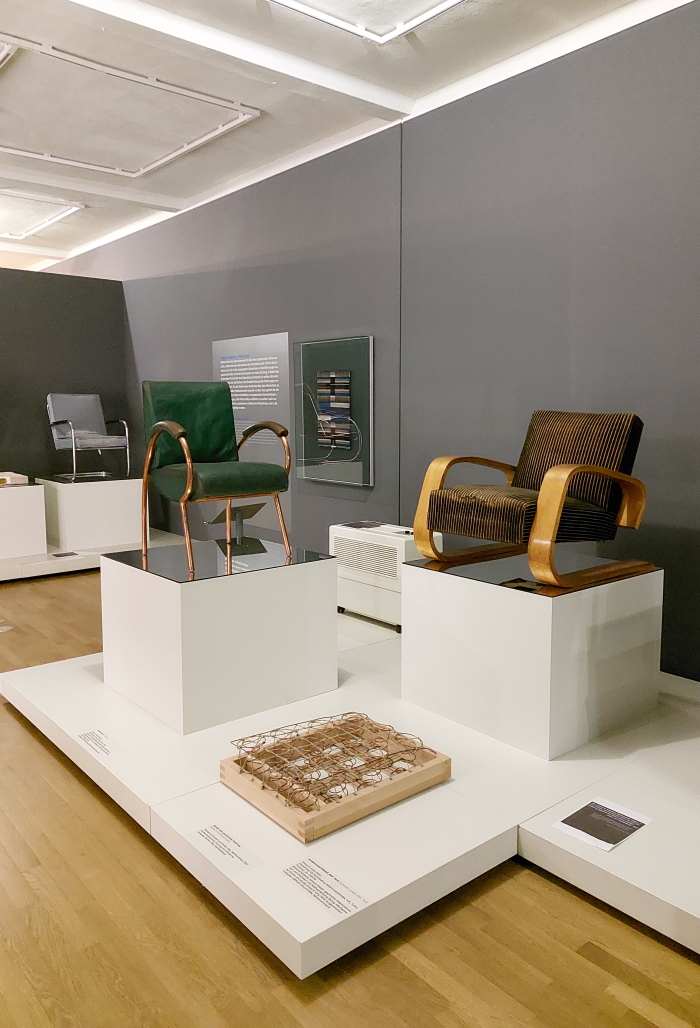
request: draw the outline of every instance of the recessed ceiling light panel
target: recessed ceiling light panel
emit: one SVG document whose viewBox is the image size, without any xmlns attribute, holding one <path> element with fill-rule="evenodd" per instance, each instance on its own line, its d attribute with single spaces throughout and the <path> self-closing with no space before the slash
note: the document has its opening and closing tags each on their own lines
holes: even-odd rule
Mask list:
<svg viewBox="0 0 700 1028">
<path fill-rule="evenodd" d="M 0 238 L 15 240 L 24 240 L 80 209 L 81 205 L 60 201 L 54 201 L 8 191 L 0 191 Z"/>
<path fill-rule="evenodd" d="M 4 34 L 0 34 L 0 92 L 4 103 L 0 107 L 0 153 L 123 177 L 137 179 L 260 115 L 259 111 L 243 104 L 114 67 L 44 45 Z M 3 67 L 3 47 L 17 51 L 12 60 Z M 27 108 L 41 113 L 34 121 L 23 116 Z M 62 97 L 71 96 L 73 101 L 61 108 Z M 85 133 L 85 125 L 94 127 Z"/>
<path fill-rule="evenodd" d="M 296 0 L 272 0 L 277 4 L 376 43 L 383 44 L 405 35 L 465 0 L 443 0 L 438 4 L 414 2 L 387 2 L 383 0 L 325 0 L 321 7 Z M 369 20 L 375 27 L 367 26 Z"/>
</svg>

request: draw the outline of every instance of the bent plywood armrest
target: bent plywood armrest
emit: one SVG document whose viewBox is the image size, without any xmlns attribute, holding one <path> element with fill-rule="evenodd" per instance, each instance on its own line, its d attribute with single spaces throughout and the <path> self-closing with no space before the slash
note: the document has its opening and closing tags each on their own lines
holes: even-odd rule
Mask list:
<svg viewBox="0 0 700 1028">
<path fill-rule="evenodd" d="M 452 561 L 467 557 L 476 561 L 482 558 L 489 559 L 500 554 L 507 555 L 525 552 L 525 547 L 515 547 L 511 545 L 491 545 L 466 548 L 462 550 L 452 551 L 448 555 L 437 549 L 434 540 L 434 532 L 428 528 L 428 515 L 431 492 L 442 488 L 448 472 L 457 463 L 468 463 L 493 468 L 504 473 L 507 485 L 511 484 L 516 468 L 512 465 L 486 458 L 470 456 L 443 456 L 433 459 L 426 473 L 414 519 L 414 540 L 418 549 L 426 558 L 442 561 L 446 559 Z"/>
<path fill-rule="evenodd" d="M 617 483 L 622 490 L 622 498 L 616 521 L 619 526 L 639 529 L 646 504 L 646 492 L 644 484 L 640 480 L 617 471 L 594 465 L 578 464 L 562 464 L 549 469 L 543 479 L 540 487 L 536 514 L 530 535 L 528 550 L 528 562 L 533 575 L 539 581 L 549 585 L 567 588 L 578 587 L 648 570 L 654 567 L 647 561 L 621 561 L 606 565 L 594 567 L 567 574 L 558 574 L 554 562 L 554 547 L 564 504 L 572 479 L 577 475 L 584 474 L 602 477 Z"/>
</svg>

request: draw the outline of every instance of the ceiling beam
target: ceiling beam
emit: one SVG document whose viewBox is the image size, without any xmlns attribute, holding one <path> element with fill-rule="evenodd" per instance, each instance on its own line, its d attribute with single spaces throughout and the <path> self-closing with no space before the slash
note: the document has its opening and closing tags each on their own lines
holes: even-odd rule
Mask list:
<svg viewBox="0 0 700 1028">
<path fill-rule="evenodd" d="M 49 258 L 53 258 L 58 260 L 67 258 L 71 251 L 66 249 L 60 249 L 53 247 L 12 240 L 4 238 L 0 238 L 0 251 L 34 254 Z"/>
<path fill-rule="evenodd" d="M 68 0 L 70 2 L 232 57 L 258 67 L 370 104 L 391 121 L 397 116 L 410 114 L 414 106 L 413 98 L 303 58 L 246 39 L 234 34 L 170 12 L 139 0 Z"/>
<path fill-rule="evenodd" d="M 172 212 L 178 212 L 187 208 L 192 204 L 190 200 L 148 192 L 140 189 L 101 182 L 11 165 L 0 162 L 0 179 L 6 179 L 22 185 L 30 183 L 69 193 L 75 193 L 81 196 L 97 196 L 134 203 L 151 209 Z"/>
</svg>

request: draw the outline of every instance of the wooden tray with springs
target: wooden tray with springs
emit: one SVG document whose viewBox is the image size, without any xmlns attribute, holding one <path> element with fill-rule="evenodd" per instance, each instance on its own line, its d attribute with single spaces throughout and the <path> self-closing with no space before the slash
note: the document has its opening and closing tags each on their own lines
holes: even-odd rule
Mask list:
<svg viewBox="0 0 700 1028">
<path fill-rule="evenodd" d="M 233 741 L 238 754 L 220 761 L 221 781 L 303 842 L 311 841 L 449 778 L 451 773 L 451 759 L 425 746 L 419 738 L 399 732 L 390 726 L 379 724 L 363 713 L 352 712 L 332 717 L 321 718 Z"/>
</svg>

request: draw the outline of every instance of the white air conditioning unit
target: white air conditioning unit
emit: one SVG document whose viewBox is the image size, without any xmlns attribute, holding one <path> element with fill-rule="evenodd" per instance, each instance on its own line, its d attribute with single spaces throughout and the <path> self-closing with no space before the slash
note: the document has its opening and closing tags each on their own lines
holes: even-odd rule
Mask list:
<svg viewBox="0 0 700 1028">
<path fill-rule="evenodd" d="M 401 587 L 403 563 L 423 559 L 414 542 L 412 529 L 373 521 L 363 521 L 329 526 L 329 552 L 336 557 L 338 574 L 338 609 L 354 612 L 401 628 Z M 435 536 L 438 547 L 443 544 L 437 532 Z"/>
</svg>

